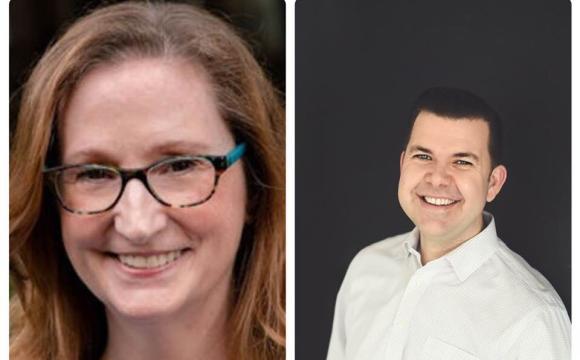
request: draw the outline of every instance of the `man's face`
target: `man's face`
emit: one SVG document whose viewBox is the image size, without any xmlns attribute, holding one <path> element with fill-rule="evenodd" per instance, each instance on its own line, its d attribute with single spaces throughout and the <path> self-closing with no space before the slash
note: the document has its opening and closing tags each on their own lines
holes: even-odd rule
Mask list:
<svg viewBox="0 0 580 360">
<path fill-rule="evenodd" d="M 483 223 L 482 214 L 486 201 L 491 202 L 499 192 L 506 178 L 506 168 L 500 165 L 491 170 L 491 158 L 488 150 L 489 128 L 486 122 L 476 119 L 449 119 L 427 112 L 420 112 L 414 124 L 408 144 L 400 159 L 400 175 L 398 195 L 401 206 L 407 215 L 419 229 L 422 238 L 430 238 L 453 243 L 461 242 L 474 236 L 481 231 Z"/>
</svg>

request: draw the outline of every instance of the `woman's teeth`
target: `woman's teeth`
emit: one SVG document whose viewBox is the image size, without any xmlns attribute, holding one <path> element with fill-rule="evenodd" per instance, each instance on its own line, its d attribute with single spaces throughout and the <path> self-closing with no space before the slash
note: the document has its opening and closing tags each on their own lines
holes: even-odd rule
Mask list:
<svg viewBox="0 0 580 360">
<path fill-rule="evenodd" d="M 144 269 L 148 269 L 160 267 L 170 263 L 176 260 L 181 256 L 182 252 L 181 250 L 177 250 L 163 254 L 154 255 L 150 256 L 126 255 L 118 255 L 118 258 L 122 264 L 133 268 Z"/>
<path fill-rule="evenodd" d="M 423 197 L 427 203 L 438 206 L 444 206 L 449 205 L 456 202 L 456 201 L 450 199 L 442 198 L 438 198 L 426 196 Z"/>
</svg>

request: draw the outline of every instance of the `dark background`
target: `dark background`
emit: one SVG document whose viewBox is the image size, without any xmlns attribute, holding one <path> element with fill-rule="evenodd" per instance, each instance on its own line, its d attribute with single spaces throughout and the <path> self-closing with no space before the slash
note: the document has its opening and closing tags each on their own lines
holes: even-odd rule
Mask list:
<svg viewBox="0 0 580 360">
<path fill-rule="evenodd" d="M 359 1 L 349 0 L 297 0 L 296 6 L 296 359 L 325 359 L 331 329 L 335 298 L 349 263 L 357 252 L 367 245 L 393 235 L 409 231 L 413 227 L 399 206 L 397 198 L 400 153 L 404 144 L 406 119 L 412 102 L 421 91 L 429 86 L 444 85 L 466 88 L 483 97 L 500 113 L 504 122 L 505 160 L 508 170 L 508 180 L 499 196 L 487 209 L 495 215 L 498 234 L 510 248 L 521 255 L 553 284 L 570 313 L 571 279 L 571 6 L 566 0 L 494 0 L 478 1 L 420 0 Z"/>
<path fill-rule="evenodd" d="M 14 0 L 9 2 L 10 70 L 10 126 L 11 134 L 14 127 L 19 103 L 21 87 L 49 44 L 80 16 L 93 9 L 100 6 L 122 2 L 117 0 Z M 285 4 L 283 0 L 178 0 L 173 2 L 194 4 L 205 8 L 233 25 L 241 36 L 251 45 L 255 56 L 262 65 L 276 87 L 283 93 L 285 89 Z"/>
</svg>

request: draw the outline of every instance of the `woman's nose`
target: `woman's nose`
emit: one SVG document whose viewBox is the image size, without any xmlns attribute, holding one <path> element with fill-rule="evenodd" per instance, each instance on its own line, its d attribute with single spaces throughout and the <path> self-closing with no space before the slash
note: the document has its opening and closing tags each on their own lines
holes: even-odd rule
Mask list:
<svg viewBox="0 0 580 360">
<path fill-rule="evenodd" d="M 148 191 L 143 183 L 137 179 L 132 179 L 127 184 L 121 197 L 116 205 L 113 209 L 114 215 L 114 226 L 116 231 L 129 241 L 137 243 L 145 243 L 149 241 L 166 227 L 168 219 L 165 210 L 165 206 L 159 203 Z"/>
</svg>

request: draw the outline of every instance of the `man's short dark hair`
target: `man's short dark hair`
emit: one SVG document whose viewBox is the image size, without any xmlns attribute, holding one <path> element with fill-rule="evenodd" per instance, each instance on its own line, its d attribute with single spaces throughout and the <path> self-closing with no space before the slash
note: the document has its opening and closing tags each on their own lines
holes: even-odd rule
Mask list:
<svg viewBox="0 0 580 360">
<path fill-rule="evenodd" d="M 488 124 L 489 134 L 488 148 L 492 164 L 492 168 L 501 163 L 502 144 L 501 121 L 498 113 L 480 97 L 468 91 L 462 89 L 447 87 L 434 87 L 426 90 L 419 95 L 413 106 L 409 123 L 410 126 L 405 147 L 408 145 L 413 127 L 415 121 L 420 112 L 424 111 L 432 113 L 438 116 L 445 117 L 451 119 L 479 119 L 484 121 Z"/>
</svg>

